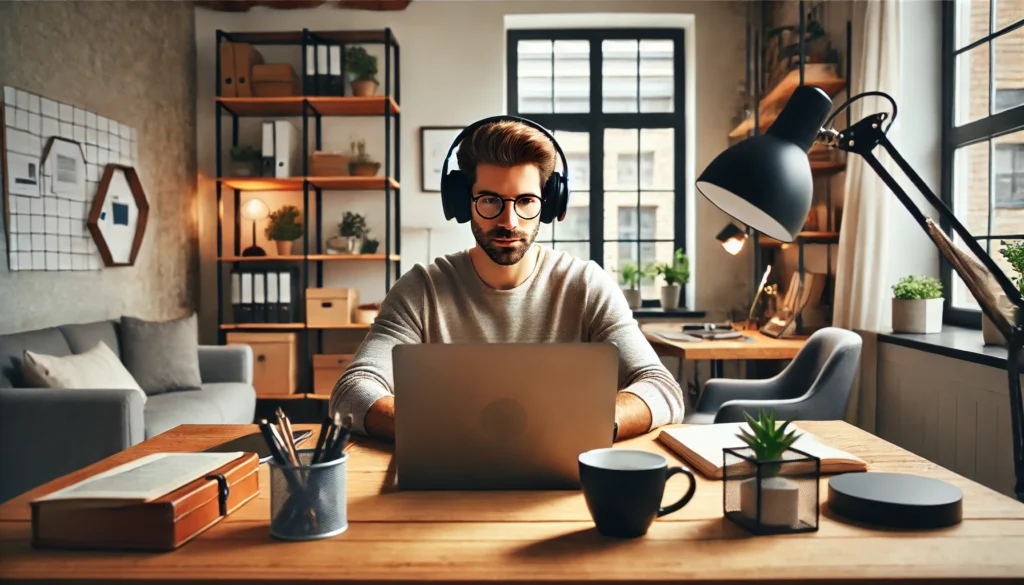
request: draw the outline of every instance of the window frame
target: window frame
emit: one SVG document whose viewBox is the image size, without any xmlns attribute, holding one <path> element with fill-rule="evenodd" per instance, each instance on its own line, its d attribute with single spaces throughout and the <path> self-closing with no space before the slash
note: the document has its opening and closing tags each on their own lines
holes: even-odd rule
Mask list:
<svg viewBox="0 0 1024 585">
<path fill-rule="evenodd" d="M 585 190 L 590 194 L 590 226 L 589 235 L 590 259 L 604 267 L 604 244 L 622 242 L 635 243 L 639 262 L 641 244 L 669 240 L 641 239 L 639 225 L 636 239 L 605 238 L 604 223 L 605 191 L 603 167 L 605 129 L 672 129 L 674 154 L 673 188 L 674 193 L 673 250 L 682 249 L 685 254 L 692 255 L 686 246 L 686 131 L 685 54 L 684 29 L 678 28 L 637 27 L 632 28 L 512 29 L 506 30 L 506 86 L 507 108 L 510 115 L 525 117 L 551 131 L 587 132 L 590 138 L 590 182 Z M 518 88 L 518 44 L 519 40 L 586 40 L 590 42 L 590 106 L 588 112 L 519 113 Z M 601 42 L 605 40 L 669 40 L 673 41 L 673 112 L 603 113 L 602 108 L 603 89 Z M 644 188 L 640 185 L 641 145 L 638 139 L 637 156 L 637 195 L 638 222 Z M 660 306 L 659 299 L 644 299 L 642 305 L 647 308 Z M 687 306 L 686 287 L 681 287 L 680 307 Z M 558 240 L 556 222 L 552 226 L 554 244 L 572 241 Z M 578 189 L 578 185 L 570 184 L 570 191 Z M 640 82 L 637 86 L 638 98 Z"/>
<path fill-rule="evenodd" d="M 994 40 L 1024 26 L 1024 21 L 1019 21 L 995 31 L 996 4 L 990 0 L 989 19 L 989 34 L 969 42 L 962 47 L 956 46 L 958 0 L 943 2 L 942 15 L 942 64 L 941 97 L 942 120 L 941 175 L 941 199 L 950 210 L 955 210 L 954 191 L 955 154 L 958 149 L 973 144 L 989 141 L 989 223 L 995 208 L 995 149 L 991 140 L 997 137 L 1024 129 L 1024 104 L 993 113 L 996 96 L 994 85 Z M 957 126 L 955 105 L 957 96 L 956 56 L 986 44 L 989 50 L 989 115 Z M 982 320 L 981 310 L 953 306 L 953 269 L 948 261 L 940 256 L 940 275 L 944 291 L 944 322 L 951 325 L 980 329 Z M 1001 239 L 1024 239 L 1024 234 L 987 235 L 974 237 L 981 244 Z M 952 239 L 955 235 L 948 222 L 943 220 L 940 225 Z"/>
</svg>

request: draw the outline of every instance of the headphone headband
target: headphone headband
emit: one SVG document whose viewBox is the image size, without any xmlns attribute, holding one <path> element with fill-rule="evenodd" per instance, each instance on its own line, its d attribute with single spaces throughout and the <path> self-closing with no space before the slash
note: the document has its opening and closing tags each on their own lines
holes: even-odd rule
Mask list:
<svg viewBox="0 0 1024 585">
<path fill-rule="evenodd" d="M 567 178 L 569 172 L 566 158 L 558 143 L 550 132 L 538 124 L 528 119 L 516 116 L 508 115 L 499 115 L 486 118 L 473 123 L 461 131 L 450 146 L 443 162 L 441 177 L 448 175 L 448 163 L 455 148 L 459 146 L 466 136 L 480 127 L 493 122 L 504 121 L 510 121 L 519 122 L 529 126 L 543 133 L 551 142 L 554 146 L 562 162 L 562 169 Z"/>
</svg>

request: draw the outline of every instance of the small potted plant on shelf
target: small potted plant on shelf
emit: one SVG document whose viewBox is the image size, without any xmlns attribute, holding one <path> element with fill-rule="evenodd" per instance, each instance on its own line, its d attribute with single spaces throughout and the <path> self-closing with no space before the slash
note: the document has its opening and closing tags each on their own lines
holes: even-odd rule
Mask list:
<svg viewBox="0 0 1024 585">
<path fill-rule="evenodd" d="M 351 82 L 353 95 L 359 97 L 372 97 L 376 92 L 379 83 L 376 77 L 378 70 L 377 57 L 368 53 L 364 47 L 356 45 L 347 48 L 345 56 L 346 70 Z"/>
<path fill-rule="evenodd" d="M 690 275 L 689 271 L 688 258 L 681 249 L 676 249 L 673 264 L 663 263 L 654 265 L 654 271 L 666 281 L 661 290 L 661 307 L 666 310 L 673 310 L 678 308 L 681 286 L 687 283 Z"/>
<path fill-rule="evenodd" d="M 642 272 L 634 262 L 625 262 L 619 270 L 621 276 L 620 280 L 622 287 L 622 291 L 626 299 L 630 309 L 637 309 L 641 307 L 642 303 L 642 299 L 641 292 L 638 287 L 640 279 L 643 275 Z"/>
<path fill-rule="evenodd" d="M 375 254 L 379 247 L 380 242 L 376 239 L 366 238 L 363 242 L 361 249 L 361 253 L 366 254 Z M 367 234 L 369 231 L 367 229 Z"/>
<path fill-rule="evenodd" d="M 380 166 L 380 162 L 373 161 L 365 151 L 365 140 L 361 139 L 352 142 L 352 155 L 349 162 L 350 172 L 353 176 L 371 177 L 376 176 Z"/>
<path fill-rule="evenodd" d="M 1009 264 L 1016 276 L 1011 276 L 1011 280 L 1015 283 L 1018 289 L 1024 295 L 1024 241 L 1008 242 L 1001 239 L 999 253 Z M 1007 346 L 1007 341 L 987 316 L 982 312 L 982 331 L 985 344 Z M 1017 322 L 1016 308 L 1009 300 L 1005 293 L 997 291 L 996 298 L 996 305 L 1001 313 L 1005 314 L 1012 325 Z"/>
<path fill-rule="evenodd" d="M 756 534 L 803 532 L 817 530 L 818 522 L 820 460 L 791 447 L 799 437 L 795 429 L 786 431 L 792 421 L 777 425 L 774 411 L 761 408 L 757 419 L 743 412 L 749 431 L 741 425 L 738 437 L 747 447 L 723 449 L 724 465 L 723 471 L 724 511 L 726 517 Z M 803 501 L 810 497 L 814 501 Z"/>
<path fill-rule="evenodd" d="M 347 211 L 343 215 L 343 219 L 339 227 L 339 232 L 344 244 L 344 252 L 347 254 L 357 254 L 361 253 L 363 245 L 363 241 L 369 231 L 366 224 L 366 219 L 364 215 Z"/>
<path fill-rule="evenodd" d="M 230 157 L 229 176 L 236 177 L 252 177 L 261 175 L 262 155 L 253 146 L 247 145 L 237 145 L 231 148 Z"/>
<path fill-rule="evenodd" d="M 266 238 L 276 242 L 278 254 L 282 256 L 293 254 L 294 243 L 303 235 L 303 224 L 299 221 L 300 213 L 296 206 L 286 205 L 269 214 L 269 221 L 265 231 Z"/>
<path fill-rule="evenodd" d="M 894 333 L 936 333 L 941 331 L 943 312 L 943 288 L 941 282 L 934 278 L 927 276 L 908 275 L 892 287 L 894 295 L 892 302 L 892 329 Z"/>
<path fill-rule="evenodd" d="M 373 324 L 381 308 L 381 303 L 365 303 L 363 304 L 359 304 L 356 309 L 355 322 L 362 324 Z"/>
</svg>

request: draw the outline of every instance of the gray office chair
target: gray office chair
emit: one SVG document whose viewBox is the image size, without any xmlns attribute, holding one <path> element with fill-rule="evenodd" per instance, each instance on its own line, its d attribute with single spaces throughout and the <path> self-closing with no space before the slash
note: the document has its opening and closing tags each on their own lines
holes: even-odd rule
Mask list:
<svg viewBox="0 0 1024 585">
<path fill-rule="evenodd" d="M 778 420 L 840 420 L 844 418 L 853 382 L 859 366 L 862 341 L 858 334 L 841 328 L 827 327 L 814 332 L 789 365 L 778 375 L 765 380 L 715 379 L 707 381 L 694 412 L 684 418 L 684 423 L 703 424 L 744 421 L 743 410 L 756 417 L 759 408 L 774 409 Z"/>
</svg>

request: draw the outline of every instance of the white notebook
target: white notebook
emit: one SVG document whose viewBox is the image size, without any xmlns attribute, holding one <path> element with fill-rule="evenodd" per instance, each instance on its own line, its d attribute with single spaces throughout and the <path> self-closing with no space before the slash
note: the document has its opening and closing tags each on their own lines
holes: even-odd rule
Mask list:
<svg viewBox="0 0 1024 585">
<path fill-rule="evenodd" d="M 723 448 L 743 448 L 747 445 L 737 437 L 741 425 L 750 433 L 750 427 L 745 423 L 726 423 L 663 429 L 659 435 L 658 439 L 703 475 L 712 479 L 721 479 L 723 475 Z M 792 447 L 820 459 L 821 465 L 820 470 L 822 474 L 858 471 L 866 471 L 867 466 L 866 462 L 852 454 L 825 444 L 819 438 L 792 423 L 786 430 L 796 430 L 799 436 Z"/>
</svg>

